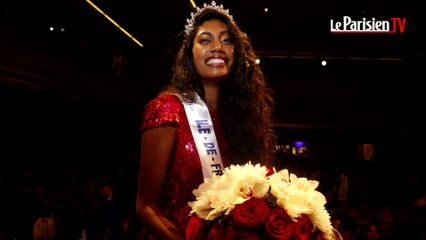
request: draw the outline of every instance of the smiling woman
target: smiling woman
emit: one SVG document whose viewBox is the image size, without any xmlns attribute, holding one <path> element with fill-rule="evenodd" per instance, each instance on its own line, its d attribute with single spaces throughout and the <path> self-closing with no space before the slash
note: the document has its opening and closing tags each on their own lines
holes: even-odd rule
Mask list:
<svg viewBox="0 0 426 240">
<path fill-rule="evenodd" d="M 172 82 L 147 105 L 142 126 L 141 155 L 136 210 L 137 217 L 147 227 L 147 233 L 160 239 L 186 239 L 185 230 L 189 217 L 190 210 L 188 202 L 195 200 L 192 191 L 206 178 L 223 174 L 223 170 L 230 164 L 244 163 L 250 160 L 267 166 L 272 157 L 275 136 L 273 132 L 271 112 L 274 104 L 271 91 L 256 60 L 252 46 L 246 34 L 242 32 L 229 13 L 222 7 L 213 2 L 192 14 L 185 27 L 182 43 L 173 65 Z"/>
</svg>

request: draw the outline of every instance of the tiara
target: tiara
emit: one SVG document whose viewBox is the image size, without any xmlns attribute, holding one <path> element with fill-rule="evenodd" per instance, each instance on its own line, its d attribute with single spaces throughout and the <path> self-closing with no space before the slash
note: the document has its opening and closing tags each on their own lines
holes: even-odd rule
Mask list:
<svg viewBox="0 0 426 240">
<path fill-rule="evenodd" d="M 195 21 L 195 18 L 201 14 L 204 10 L 208 9 L 212 9 L 217 11 L 223 14 L 233 20 L 232 14 L 231 16 L 229 13 L 229 9 L 224 9 L 222 3 L 221 5 L 217 5 L 215 1 L 213 1 L 212 0 L 211 5 L 205 3 L 203 4 L 203 8 L 198 7 L 196 8 L 196 12 L 191 12 L 191 16 L 190 20 L 188 17 L 187 21 L 187 25 L 185 25 L 185 32 L 188 37 L 193 30 L 193 26 Z"/>
</svg>

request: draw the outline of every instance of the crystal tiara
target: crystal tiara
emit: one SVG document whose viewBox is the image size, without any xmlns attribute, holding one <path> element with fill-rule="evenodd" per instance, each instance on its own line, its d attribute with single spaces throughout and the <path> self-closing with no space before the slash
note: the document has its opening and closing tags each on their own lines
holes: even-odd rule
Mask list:
<svg viewBox="0 0 426 240">
<path fill-rule="evenodd" d="M 189 36 L 190 34 L 193 30 L 193 25 L 195 21 L 195 18 L 199 15 L 205 10 L 208 9 L 212 9 L 217 11 L 223 14 L 233 20 L 232 14 L 231 16 L 229 13 L 229 9 L 224 9 L 222 3 L 221 5 L 217 5 L 215 1 L 212 1 L 210 5 L 205 3 L 203 4 L 203 8 L 198 7 L 196 8 L 196 12 L 191 12 L 191 18 L 188 18 L 187 21 L 187 25 L 185 25 L 185 30 L 184 30 L 186 35 Z"/>
</svg>

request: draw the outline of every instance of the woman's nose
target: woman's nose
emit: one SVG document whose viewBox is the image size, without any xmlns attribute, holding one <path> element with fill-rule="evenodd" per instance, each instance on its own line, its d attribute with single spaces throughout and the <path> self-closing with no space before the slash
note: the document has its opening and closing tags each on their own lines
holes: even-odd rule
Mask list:
<svg viewBox="0 0 426 240">
<path fill-rule="evenodd" d="M 218 51 L 222 52 L 223 51 L 222 44 L 220 40 L 217 40 L 213 41 L 212 51 Z"/>
</svg>

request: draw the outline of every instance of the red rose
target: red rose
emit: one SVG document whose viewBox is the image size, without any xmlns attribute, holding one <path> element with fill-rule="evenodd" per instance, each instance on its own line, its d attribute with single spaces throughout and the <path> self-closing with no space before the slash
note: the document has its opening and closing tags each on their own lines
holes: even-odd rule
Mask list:
<svg viewBox="0 0 426 240">
<path fill-rule="evenodd" d="M 230 223 L 234 225 L 239 226 L 252 227 L 257 226 L 263 223 L 268 219 L 270 207 L 263 199 L 253 197 L 241 204 L 236 206 L 231 212 L 230 217 Z"/>
<path fill-rule="evenodd" d="M 295 238 L 293 239 L 302 240 L 309 240 L 311 235 L 313 226 L 308 216 L 306 215 L 300 215 L 302 216 L 298 218 L 294 225 L 293 230 L 293 235 Z"/>
<path fill-rule="evenodd" d="M 211 230 L 209 232 L 207 238 L 207 240 L 221 240 L 225 239 L 226 231 L 225 226 L 222 224 L 218 222 L 216 222 L 213 226 Z"/>
<path fill-rule="evenodd" d="M 265 238 L 269 240 L 283 240 L 288 239 L 290 238 L 292 234 L 292 230 L 294 223 L 287 214 L 285 210 L 281 208 L 275 208 L 270 211 L 270 215 L 265 225 L 265 234 L 266 234 Z"/>
<path fill-rule="evenodd" d="M 253 229 L 247 228 L 240 227 L 242 228 L 240 228 L 232 226 L 228 226 L 226 230 L 226 240 L 242 240 L 240 239 L 249 240 L 259 240 L 259 238 L 256 234 Z"/>
<path fill-rule="evenodd" d="M 266 166 L 267 170 L 266 177 L 269 177 L 275 173 L 274 169 L 267 167 Z"/>
<path fill-rule="evenodd" d="M 317 230 L 313 233 L 314 235 L 314 239 L 319 240 L 324 240 L 324 235 L 320 230 L 316 229 Z"/>
<path fill-rule="evenodd" d="M 198 217 L 199 216 L 192 215 L 194 216 L 191 216 L 187 224 L 186 229 L 186 239 L 189 240 L 195 240 L 204 239 L 205 234 L 209 228 L 210 224 L 210 222 Z"/>
</svg>

